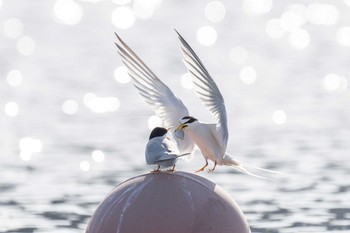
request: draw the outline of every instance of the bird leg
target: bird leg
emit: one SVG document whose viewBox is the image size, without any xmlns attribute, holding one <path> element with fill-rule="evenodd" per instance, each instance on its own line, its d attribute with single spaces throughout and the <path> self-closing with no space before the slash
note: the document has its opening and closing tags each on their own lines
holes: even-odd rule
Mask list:
<svg viewBox="0 0 350 233">
<path fill-rule="evenodd" d="M 206 159 L 206 163 L 203 167 L 196 171 L 196 173 L 201 172 L 208 166 L 208 162 Z"/>
<path fill-rule="evenodd" d="M 160 169 L 160 165 L 158 163 L 158 168 L 153 170 L 152 172 L 156 172 L 154 173 L 159 172 L 162 171 Z"/>
<path fill-rule="evenodd" d="M 213 172 L 215 169 L 217 164 L 216 160 L 213 168 L 208 170 L 208 172 Z"/>
<path fill-rule="evenodd" d="M 167 171 L 174 172 L 175 170 L 175 166 L 174 164 L 172 168 L 167 170 Z"/>
</svg>

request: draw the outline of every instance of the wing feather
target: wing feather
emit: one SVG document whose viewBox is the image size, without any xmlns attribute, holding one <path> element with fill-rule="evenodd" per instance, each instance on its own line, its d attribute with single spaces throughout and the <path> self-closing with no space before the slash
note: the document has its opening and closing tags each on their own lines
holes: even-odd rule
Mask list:
<svg viewBox="0 0 350 233">
<path fill-rule="evenodd" d="M 150 101 L 151 108 L 155 111 L 157 115 L 161 117 L 164 123 L 165 127 L 169 127 L 176 126 L 181 118 L 189 114 L 187 109 L 181 100 L 176 97 L 173 93 L 148 67 L 128 46 L 118 35 L 116 35 L 119 43 L 116 43 L 117 47 L 125 65 L 127 67 L 129 74 L 132 78 L 134 82 L 134 86 L 136 87 L 138 91 L 146 100 Z M 163 112 L 167 110 L 167 113 Z"/>
<path fill-rule="evenodd" d="M 184 58 L 184 62 L 189 72 L 192 76 L 196 94 L 207 108 L 208 108 L 217 121 L 216 129 L 219 133 L 219 137 L 218 139 L 222 146 L 225 152 L 227 144 L 228 139 L 227 116 L 224 100 L 221 94 L 219 89 L 200 59 L 189 45 L 180 34 L 176 31 L 180 40 L 181 44 L 180 48 Z"/>
</svg>

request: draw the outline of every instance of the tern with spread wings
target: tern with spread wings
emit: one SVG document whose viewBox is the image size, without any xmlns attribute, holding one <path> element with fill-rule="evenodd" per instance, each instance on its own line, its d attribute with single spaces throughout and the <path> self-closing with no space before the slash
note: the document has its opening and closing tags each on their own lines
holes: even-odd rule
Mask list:
<svg viewBox="0 0 350 233">
<path fill-rule="evenodd" d="M 208 165 L 208 160 L 214 161 L 214 167 L 208 171 L 214 171 L 217 165 L 225 165 L 230 166 L 241 172 L 254 176 L 260 177 L 246 170 L 247 165 L 234 159 L 226 153 L 228 137 L 227 118 L 225 104 L 222 96 L 217 86 L 198 57 L 181 35 L 177 32 L 182 45 L 181 50 L 184 56 L 184 60 L 189 72 L 192 76 L 195 90 L 201 101 L 205 104 L 217 121 L 216 123 L 211 124 L 200 122 L 194 117 L 190 116 L 188 110 L 180 99 L 176 97 L 173 93 L 128 46 L 116 33 L 118 40 L 116 44 L 123 61 L 126 66 L 135 86 L 140 94 L 163 121 L 164 126 L 168 128 L 173 128 L 177 126 L 172 132 L 180 153 L 181 154 L 191 153 L 188 157 L 191 158 L 196 144 L 205 159 L 205 165 L 196 172 L 203 171 Z"/>
</svg>

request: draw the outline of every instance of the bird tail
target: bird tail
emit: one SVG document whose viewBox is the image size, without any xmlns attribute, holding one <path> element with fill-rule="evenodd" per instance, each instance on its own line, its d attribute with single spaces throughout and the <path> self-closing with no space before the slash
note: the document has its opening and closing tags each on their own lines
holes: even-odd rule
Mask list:
<svg viewBox="0 0 350 233">
<path fill-rule="evenodd" d="M 183 153 L 185 154 L 181 154 L 176 156 L 177 158 L 189 155 L 192 153 Z"/>
<path fill-rule="evenodd" d="M 271 170 L 253 166 L 243 162 L 239 161 L 235 159 L 230 155 L 226 153 L 223 159 L 223 165 L 230 166 L 236 170 L 240 172 L 244 173 L 248 175 L 262 179 L 274 181 L 272 179 L 262 176 L 255 174 L 247 170 L 247 168 L 252 168 L 263 171 L 274 173 L 280 173 L 272 170 Z"/>
</svg>

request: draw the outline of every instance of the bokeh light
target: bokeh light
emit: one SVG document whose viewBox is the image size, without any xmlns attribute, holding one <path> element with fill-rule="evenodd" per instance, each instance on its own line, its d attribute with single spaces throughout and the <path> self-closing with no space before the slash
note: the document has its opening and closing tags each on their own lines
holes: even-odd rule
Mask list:
<svg viewBox="0 0 350 233">
<path fill-rule="evenodd" d="M 161 0 L 134 0 L 133 6 L 133 10 L 134 14 L 137 18 L 145 20 L 146 19 L 151 18 L 156 10 L 160 5 L 161 4 Z"/>
<path fill-rule="evenodd" d="M 282 110 L 277 110 L 273 112 L 272 119 L 274 123 L 280 125 L 285 123 L 287 119 L 287 117 L 286 113 Z"/>
<path fill-rule="evenodd" d="M 113 2 L 119 5 L 126 5 L 132 2 L 130 1 L 132 0 L 113 0 Z"/>
<path fill-rule="evenodd" d="M 117 82 L 122 83 L 126 83 L 130 82 L 131 78 L 128 73 L 128 71 L 126 67 L 124 66 L 120 66 L 116 68 L 114 72 L 114 77 Z"/>
<path fill-rule="evenodd" d="M 12 39 L 18 38 L 22 33 L 23 31 L 23 26 L 22 22 L 18 19 L 17 18 L 13 18 L 5 21 L 2 25 L 2 33 L 5 38 Z"/>
<path fill-rule="evenodd" d="M 343 76 L 338 75 L 334 73 L 329 73 L 331 74 L 326 75 L 324 79 L 323 80 L 323 85 L 326 90 L 331 91 L 345 91 L 347 88 L 348 83 L 347 79 Z"/>
<path fill-rule="evenodd" d="M 301 4 L 294 4 L 290 5 L 288 11 L 290 12 L 294 12 L 292 13 L 297 16 L 294 17 L 301 23 L 298 24 L 303 24 L 307 22 L 307 12 L 308 10 L 306 6 Z"/>
<path fill-rule="evenodd" d="M 69 25 L 74 25 L 78 24 L 81 20 L 83 15 L 83 12 L 81 6 L 74 1 L 72 0 L 57 0 L 54 5 L 53 15 L 56 22 Z"/>
<path fill-rule="evenodd" d="M 207 46 L 213 45 L 216 42 L 217 38 L 217 33 L 215 29 L 211 26 L 201 26 L 197 31 L 196 35 L 198 40 L 200 44 Z"/>
<path fill-rule="evenodd" d="M 256 79 L 257 74 L 256 73 L 255 69 L 251 66 L 244 66 L 241 70 L 239 76 L 242 82 L 249 85 L 254 83 Z"/>
<path fill-rule="evenodd" d="M 29 137 L 24 137 L 19 140 L 19 143 L 20 157 L 23 161 L 27 161 L 31 160 L 33 152 L 34 153 L 38 153 L 42 151 L 42 147 L 43 147 L 41 140 L 35 138 Z"/>
<path fill-rule="evenodd" d="M 245 63 L 248 57 L 248 53 L 247 53 L 246 49 L 240 46 L 236 47 L 235 47 L 230 50 L 230 58 L 233 63 L 240 65 Z"/>
<path fill-rule="evenodd" d="M 274 39 L 278 39 L 283 37 L 284 33 L 284 28 L 281 23 L 281 20 L 276 18 L 272 19 L 270 19 L 267 23 L 265 28 L 265 32 L 266 32 L 268 36 Z"/>
<path fill-rule="evenodd" d="M 133 26 L 135 22 L 135 16 L 131 8 L 127 6 L 119 6 L 121 7 L 117 7 L 112 13 L 112 22 L 114 26 L 120 29 L 125 29 L 129 28 Z"/>
<path fill-rule="evenodd" d="M 35 43 L 33 39 L 27 36 L 23 36 L 25 37 L 21 37 L 17 42 L 17 50 L 20 54 L 25 55 L 29 55 L 34 52 L 35 48 Z"/>
<path fill-rule="evenodd" d="M 303 8 L 298 5 L 295 5 L 295 6 L 291 8 L 286 12 L 283 13 L 280 19 L 280 23 L 283 29 L 287 31 L 291 31 L 299 29 L 301 26 L 307 22 L 306 15 L 306 7 Z M 304 9 L 304 13 L 303 11 Z"/>
<path fill-rule="evenodd" d="M 41 140 L 35 138 L 29 137 L 23 137 L 25 138 L 21 138 L 19 142 L 19 149 L 22 151 L 28 151 L 33 153 L 37 153 L 42 151 L 42 144 Z"/>
<path fill-rule="evenodd" d="M 273 1 L 271 0 L 243 0 L 242 5 L 243 12 L 250 16 L 258 16 L 262 14 L 268 13 L 271 9 L 273 4 Z"/>
<path fill-rule="evenodd" d="M 309 32 L 304 29 L 298 29 L 291 31 L 288 37 L 289 44 L 294 48 L 298 50 L 300 50 L 304 49 L 308 47 L 311 39 L 310 40 L 310 36 Z"/>
<path fill-rule="evenodd" d="M 73 100 L 65 100 L 62 104 L 62 110 L 65 114 L 69 115 L 73 115 L 77 113 L 79 109 L 79 105 L 78 105 L 77 101 Z"/>
<path fill-rule="evenodd" d="M 125 5 L 131 3 L 131 0 L 113 0 L 113 2 L 119 5 Z"/>
<path fill-rule="evenodd" d="M 90 163 L 88 161 L 84 160 L 80 162 L 80 169 L 85 172 L 88 172 L 90 169 Z"/>
<path fill-rule="evenodd" d="M 226 9 L 223 3 L 219 1 L 211 1 L 206 4 L 204 12 L 206 17 L 211 21 L 214 22 L 219 22 L 223 20 L 225 16 L 226 12 Z"/>
<path fill-rule="evenodd" d="M 155 129 L 153 128 L 158 127 L 162 126 L 162 122 L 161 118 L 156 115 L 153 115 L 149 117 L 148 121 L 148 125 L 149 129 Z"/>
<path fill-rule="evenodd" d="M 22 73 L 18 70 L 12 70 L 8 73 L 7 77 L 7 81 L 10 86 L 15 87 L 19 86 L 22 82 L 23 77 Z"/>
<path fill-rule="evenodd" d="M 8 116 L 13 117 L 17 116 L 19 111 L 19 107 L 17 103 L 13 101 L 6 103 L 5 106 L 5 112 Z"/>
<path fill-rule="evenodd" d="M 30 161 L 32 157 L 32 153 L 27 151 L 20 151 L 20 154 L 19 155 L 21 160 L 26 161 Z"/>
<path fill-rule="evenodd" d="M 97 3 L 103 0 L 81 0 L 79 1 L 84 1 L 92 3 Z"/>
<path fill-rule="evenodd" d="M 105 156 L 103 152 L 104 151 L 98 150 L 94 150 L 91 155 L 93 160 L 96 162 L 100 162 L 100 163 L 104 161 Z"/>
<path fill-rule="evenodd" d="M 308 6 L 307 11 L 307 16 L 310 23 L 317 25 L 333 25 L 337 23 L 339 16 L 338 10 L 335 6 L 330 4 L 313 3 Z"/>
<path fill-rule="evenodd" d="M 350 47 L 350 27 L 342 27 L 338 29 L 336 35 L 336 39 L 339 44 L 343 46 Z"/>
<path fill-rule="evenodd" d="M 181 84 L 184 88 L 188 89 L 192 89 L 194 88 L 192 78 L 190 74 L 186 73 L 182 75 L 181 78 Z"/>
<path fill-rule="evenodd" d="M 84 105 L 92 111 L 92 112 L 99 113 L 114 112 L 118 110 L 120 106 L 120 102 L 118 98 L 114 97 L 99 97 L 94 93 L 87 93 L 84 97 L 83 99 Z"/>
</svg>

